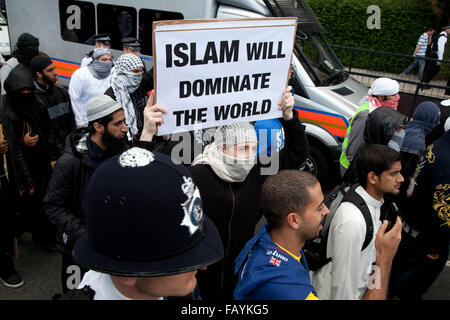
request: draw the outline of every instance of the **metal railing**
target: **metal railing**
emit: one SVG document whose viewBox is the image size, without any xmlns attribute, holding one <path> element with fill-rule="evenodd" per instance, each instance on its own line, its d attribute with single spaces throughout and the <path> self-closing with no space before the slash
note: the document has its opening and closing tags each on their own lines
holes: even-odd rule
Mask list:
<svg viewBox="0 0 450 320">
<path fill-rule="evenodd" d="M 365 53 L 369 53 L 382 55 L 391 56 L 402 58 L 416 59 L 439 62 L 444 63 L 450 63 L 450 60 L 442 60 L 426 57 L 419 57 L 389 52 L 378 51 L 337 45 L 329 45 L 333 48 L 346 50 L 351 51 L 351 55 L 349 68 L 348 73 L 351 74 L 362 76 L 377 78 L 380 76 L 367 73 L 357 72 L 351 71 L 353 66 L 354 57 L 356 53 L 360 52 Z M 416 85 L 416 89 L 414 95 L 413 101 L 410 110 L 409 118 L 411 118 L 414 107 L 416 103 L 418 94 L 420 89 L 436 88 L 439 89 L 450 90 L 450 86 L 443 86 L 435 84 L 431 84 L 420 81 L 415 81 L 399 78 L 391 78 L 399 82 L 411 84 Z"/>
</svg>

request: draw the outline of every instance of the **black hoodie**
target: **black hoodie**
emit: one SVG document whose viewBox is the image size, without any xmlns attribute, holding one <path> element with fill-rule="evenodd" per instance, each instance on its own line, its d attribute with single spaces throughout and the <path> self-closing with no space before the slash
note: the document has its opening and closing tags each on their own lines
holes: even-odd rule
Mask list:
<svg viewBox="0 0 450 320">
<path fill-rule="evenodd" d="M 34 88 L 33 80 L 25 67 L 20 64 L 12 70 L 5 82 L 4 87 L 7 94 L 3 98 L 3 105 L 8 124 L 10 127 L 10 136 L 6 138 L 15 144 L 23 152 L 24 160 L 19 164 L 17 169 L 23 172 L 29 172 L 32 183 L 28 183 L 28 188 L 35 186 L 39 192 L 44 192 L 51 172 L 48 143 L 47 143 L 50 134 L 47 115 L 39 106 L 33 94 Z M 32 147 L 25 146 L 23 137 L 29 130 L 39 136 L 38 143 Z M 26 94 L 20 92 L 24 89 L 28 89 L 33 92 Z"/>
</svg>

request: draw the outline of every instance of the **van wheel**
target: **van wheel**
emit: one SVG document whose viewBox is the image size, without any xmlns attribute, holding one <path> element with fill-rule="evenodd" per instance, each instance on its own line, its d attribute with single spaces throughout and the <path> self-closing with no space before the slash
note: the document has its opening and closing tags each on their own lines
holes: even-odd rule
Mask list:
<svg viewBox="0 0 450 320">
<path fill-rule="evenodd" d="M 329 168 L 327 160 L 325 155 L 320 149 L 316 147 L 311 145 L 310 148 L 310 153 L 304 164 L 300 169 L 308 172 L 316 176 L 321 184 L 326 184 L 329 179 Z"/>
</svg>

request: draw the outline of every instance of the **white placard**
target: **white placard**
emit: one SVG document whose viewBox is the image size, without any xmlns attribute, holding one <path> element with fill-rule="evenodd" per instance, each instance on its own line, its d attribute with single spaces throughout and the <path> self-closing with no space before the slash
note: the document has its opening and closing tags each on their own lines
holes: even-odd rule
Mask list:
<svg viewBox="0 0 450 320">
<path fill-rule="evenodd" d="M 159 127 L 158 135 L 187 131 L 245 121 L 252 121 L 280 117 L 281 113 L 278 109 L 278 102 L 286 86 L 297 23 L 297 18 L 264 18 L 266 19 L 226 20 L 192 20 L 159 22 L 154 25 L 154 54 L 157 103 L 166 107 L 169 113 L 164 118 L 164 124 Z"/>
</svg>

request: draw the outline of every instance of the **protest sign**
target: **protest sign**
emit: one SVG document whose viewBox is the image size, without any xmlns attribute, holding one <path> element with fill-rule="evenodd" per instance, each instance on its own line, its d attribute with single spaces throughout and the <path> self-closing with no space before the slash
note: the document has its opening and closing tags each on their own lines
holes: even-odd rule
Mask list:
<svg viewBox="0 0 450 320">
<path fill-rule="evenodd" d="M 187 131 L 200 128 L 205 128 L 245 121 L 253 121 L 280 117 L 281 113 L 278 109 L 278 102 L 287 83 L 287 79 L 297 24 L 297 18 L 263 18 L 259 19 L 199 20 L 160 21 L 154 23 L 153 29 L 154 59 L 154 76 L 156 84 L 156 102 L 168 108 L 168 113 L 164 118 L 164 124 L 159 127 L 158 135 Z"/>
</svg>

